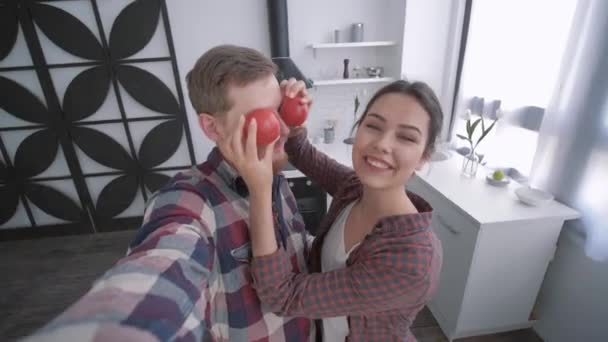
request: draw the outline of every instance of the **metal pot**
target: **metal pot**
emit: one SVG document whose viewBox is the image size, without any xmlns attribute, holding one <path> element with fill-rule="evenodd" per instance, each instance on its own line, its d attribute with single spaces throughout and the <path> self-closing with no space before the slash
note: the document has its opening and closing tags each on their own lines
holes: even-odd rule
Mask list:
<svg viewBox="0 0 608 342">
<path fill-rule="evenodd" d="M 368 67 L 366 68 L 368 76 L 371 77 L 382 77 L 383 71 L 383 67 L 375 66 L 373 67 Z"/>
</svg>

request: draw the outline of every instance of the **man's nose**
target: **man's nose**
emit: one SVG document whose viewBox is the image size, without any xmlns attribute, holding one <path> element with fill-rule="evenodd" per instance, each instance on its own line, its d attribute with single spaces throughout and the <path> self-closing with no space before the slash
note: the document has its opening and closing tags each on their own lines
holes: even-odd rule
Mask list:
<svg viewBox="0 0 608 342">
<path fill-rule="evenodd" d="M 280 124 L 280 135 L 283 136 L 287 136 L 289 133 L 289 128 L 285 123 L 278 112 L 275 112 L 275 115 L 278 120 Z"/>
</svg>

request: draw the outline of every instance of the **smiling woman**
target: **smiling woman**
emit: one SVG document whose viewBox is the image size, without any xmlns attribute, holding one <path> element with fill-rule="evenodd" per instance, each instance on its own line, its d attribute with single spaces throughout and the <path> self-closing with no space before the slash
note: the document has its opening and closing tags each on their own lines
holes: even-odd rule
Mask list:
<svg viewBox="0 0 608 342">
<path fill-rule="evenodd" d="M 331 341 L 364 339 L 372 341 L 400 340 L 413 338 L 409 328 L 417 314 L 435 293 L 442 262 L 441 246 L 430 225 L 433 210 L 424 199 L 403 189 L 411 177 L 430 157 L 444 116 L 434 92 L 425 83 L 398 81 L 381 88 L 371 99 L 356 127 L 352 152 L 353 170 L 337 162 L 315 148 L 306 138 L 306 129 L 302 128 L 291 132 L 285 148 L 291 163 L 333 197 L 330 209 L 318 229 L 309 256 L 310 274 L 297 273 L 283 247 L 277 244 L 271 216 L 269 197 L 261 195 L 269 192 L 269 183 L 258 177 L 264 170 L 263 164 L 239 169 L 252 194 L 250 231 L 253 257 L 251 268 L 254 286 L 261 301 L 273 311 L 284 315 L 322 319 L 323 340 Z M 242 152 L 235 152 L 233 158 L 239 159 Z M 297 85 L 305 96 L 304 84 Z"/>
<path fill-rule="evenodd" d="M 420 168 L 428 158 L 427 152 L 428 128 L 430 124 L 430 117 L 415 98 L 394 93 L 390 93 L 378 98 L 364 115 L 360 123 L 356 134 L 352 152 L 353 166 L 359 177 L 363 183 L 373 184 L 379 188 L 391 188 L 404 185 L 415 170 Z M 404 111 L 410 115 L 403 115 Z"/>
</svg>

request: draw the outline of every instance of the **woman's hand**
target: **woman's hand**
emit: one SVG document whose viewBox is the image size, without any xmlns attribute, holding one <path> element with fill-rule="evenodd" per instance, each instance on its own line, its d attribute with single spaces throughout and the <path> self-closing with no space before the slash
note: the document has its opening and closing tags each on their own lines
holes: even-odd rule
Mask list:
<svg viewBox="0 0 608 342">
<path fill-rule="evenodd" d="M 246 183 L 250 193 L 271 191 L 273 178 L 272 158 L 274 145 L 278 139 L 266 146 L 258 146 L 256 141 L 257 131 L 257 124 L 255 119 L 251 120 L 248 129 L 246 141 L 243 141 L 243 129 L 245 118 L 243 114 L 239 119 L 236 129 L 230 134 L 218 140 L 217 145 L 224 157 L 237 171 Z"/>
<path fill-rule="evenodd" d="M 289 80 L 284 80 L 280 83 L 281 93 L 283 97 L 289 97 L 291 98 L 300 97 L 300 103 L 306 106 L 306 109 L 309 113 L 312 103 L 312 99 L 309 95 L 307 91 L 305 83 L 302 81 L 298 81 L 294 78 L 287 79 Z M 296 127 L 289 127 L 290 131 L 289 135 L 290 137 L 296 134 L 304 125 Z"/>
<path fill-rule="evenodd" d="M 286 96 L 292 98 L 297 96 L 301 97 L 300 104 L 307 105 L 309 109 L 312 103 L 312 99 L 309 95 L 307 91 L 305 83 L 302 80 L 298 81 L 294 78 L 289 78 L 291 79 L 281 81 L 280 85 L 282 96 Z"/>
</svg>

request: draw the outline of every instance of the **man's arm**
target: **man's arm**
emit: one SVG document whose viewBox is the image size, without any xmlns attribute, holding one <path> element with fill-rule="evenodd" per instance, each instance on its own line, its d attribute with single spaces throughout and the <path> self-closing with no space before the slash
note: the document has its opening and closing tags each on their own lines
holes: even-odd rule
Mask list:
<svg viewBox="0 0 608 342">
<path fill-rule="evenodd" d="M 204 314 L 209 299 L 208 284 L 214 261 L 214 246 L 210 231 L 215 223 L 210 213 L 200 195 L 188 190 L 174 187 L 161 192 L 150 201 L 144 216 L 144 223 L 127 256 L 120 260 L 95 283 L 90 291 L 58 317 L 29 339 L 33 341 L 100 340 L 122 341 L 127 340 L 152 341 L 186 337 L 199 340 L 209 336 L 208 319 Z"/>
</svg>

